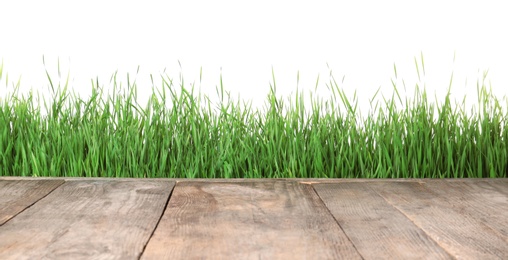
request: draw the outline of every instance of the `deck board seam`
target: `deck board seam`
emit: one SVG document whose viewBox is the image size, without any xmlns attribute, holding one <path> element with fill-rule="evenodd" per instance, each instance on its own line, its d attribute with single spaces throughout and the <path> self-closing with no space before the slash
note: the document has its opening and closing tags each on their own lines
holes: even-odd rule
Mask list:
<svg viewBox="0 0 508 260">
<path fill-rule="evenodd" d="M 391 206 L 409 220 L 413 225 L 421 230 L 428 238 L 429 239 L 433 241 L 445 252 L 449 255 L 451 259 L 456 259 L 458 258 L 454 257 L 452 253 L 448 251 L 445 247 L 441 246 L 443 245 L 437 241 L 423 228 L 419 225 L 408 215 L 403 211 L 399 209 L 396 205 L 394 205 L 387 200 L 381 193 L 377 192 L 377 190 L 372 188 L 373 187 L 367 187 L 370 189 L 383 199 L 387 204 Z M 418 183 L 422 184 L 419 182 L 418 182 Z"/>
<path fill-rule="evenodd" d="M 149 237 L 146 241 L 146 242 L 143 246 L 138 258 L 136 259 L 140 260 L 145 252 L 147 246 L 150 242 L 162 219 L 165 214 L 167 208 L 171 199 L 173 193 L 178 183 L 178 182 L 175 181 L 171 191 L 168 196 L 168 198 L 167 198 L 163 209 L 156 224 L 153 229 Z"/>
<path fill-rule="evenodd" d="M 0 227 L 5 224 L 6 224 L 20 214 L 29 209 L 37 203 L 52 193 L 58 188 L 67 182 L 64 180 L 63 180 L 56 186 L 45 195 L 36 200 L 32 203 L 28 205 L 19 212 L 11 217 L 6 221 L 5 222 L 0 224 Z"/>
<path fill-rule="evenodd" d="M 364 257 L 357 248 L 349 236 L 342 227 L 338 221 L 332 213 L 328 207 L 319 194 L 315 189 L 314 185 L 312 183 L 308 184 L 299 183 L 302 185 L 309 185 L 314 193 L 319 199 L 319 200 L 324 207 L 328 213 L 333 219 L 334 221 L 347 238 L 349 242 L 350 242 L 354 249 L 361 258 L 362 260 L 366 259 Z"/>
</svg>

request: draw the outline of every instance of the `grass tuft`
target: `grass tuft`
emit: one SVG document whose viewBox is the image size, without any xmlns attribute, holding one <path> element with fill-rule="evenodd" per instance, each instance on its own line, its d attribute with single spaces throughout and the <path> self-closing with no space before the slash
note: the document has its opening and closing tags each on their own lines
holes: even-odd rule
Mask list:
<svg viewBox="0 0 508 260">
<path fill-rule="evenodd" d="M 97 78 L 91 82 L 92 95 L 86 100 L 68 91 L 68 78 L 63 87 L 55 85 L 46 71 L 52 94 L 51 101 L 41 100 L 38 94 L 19 95 L 19 80 L 13 92 L 0 101 L 0 176 L 130 177 L 151 178 L 430 178 L 506 178 L 508 170 L 508 139 L 506 103 L 502 104 L 485 86 L 486 73 L 483 80 L 477 82 L 478 108 L 467 114 L 465 100 L 452 106 L 450 98 L 451 81 L 445 101 L 440 104 L 429 102 L 427 93 L 416 85 L 414 98 L 403 100 L 395 83 L 392 97 L 375 103 L 379 89 L 370 100 L 372 109 L 366 118 L 358 117 L 356 95 L 350 101 L 332 76 L 327 85 L 331 99 L 324 101 L 311 93 L 310 112 L 306 109 L 304 94 L 300 90 L 286 100 L 277 97 L 275 75 L 263 111 L 253 109 L 250 105 L 232 100 L 222 84 L 216 89 L 220 102 L 213 105 L 209 97 L 183 87 L 183 78 L 177 87 L 167 75 L 160 75 L 161 87 L 156 87 L 152 76 L 152 92 L 146 105 L 137 103 L 137 84 L 127 76 L 127 87 L 120 87 L 116 73 L 112 76 L 113 92 L 107 97 Z M 422 56 L 421 66 L 415 61 L 419 77 L 421 68 L 425 74 Z M 0 66 L 0 81 L 3 73 L 3 62 Z M 394 65 L 395 78 L 398 71 Z"/>
</svg>

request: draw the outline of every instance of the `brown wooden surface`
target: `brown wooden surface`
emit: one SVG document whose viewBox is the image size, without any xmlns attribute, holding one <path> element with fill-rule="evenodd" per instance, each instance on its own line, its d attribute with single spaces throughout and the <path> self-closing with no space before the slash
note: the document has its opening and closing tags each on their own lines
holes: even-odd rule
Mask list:
<svg viewBox="0 0 508 260">
<path fill-rule="evenodd" d="M 137 259 L 141 253 L 156 226 L 165 207 L 174 182 L 141 180 L 135 181 L 69 181 L 62 185 L 47 196 L 0 227 L 0 259 Z"/>
<path fill-rule="evenodd" d="M 388 179 L 380 180 L 358 179 L 244 179 L 224 180 L 76 178 L 46 178 L 0 177 L 0 217 L 4 219 L 0 229 L 0 259 L 224 259 L 335 259 L 342 258 L 385 259 L 433 259 L 448 258 L 471 259 L 508 259 L 508 179 Z"/>
<path fill-rule="evenodd" d="M 226 183 L 181 182 L 175 187 L 170 203 L 154 235 L 147 246 L 141 259 L 309 259 L 356 259 L 360 257 L 353 246 L 310 186 L 292 182 L 260 182 Z"/>
<path fill-rule="evenodd" d="M 367 259 L 451 259 L 450 255 L 440 247 L 418 227 L 369 187 L 371 183 L 346 182 L 342 183 L 314 184 L 316 191 L 347 235 L 354 244 L 362 256 Z"/>
<path fill-rule="evenodd" d="M 484 189 L 488 191 L 493 191 L 497 193 L 500 193 L 504 195 L 504 197 L 501 197 L 501 201 L 504 201 L 505 204 L 508 199 L 508 186 L 507 188 L 508 183 L 508 179 L 496 179 L 495 181 L 493 180 L 489 181 L 487 180 L 483 180 L 475 182 L 477 187 L 479 188 L 481 193 L 483 188 Z M 498 201 L 499 198 L 494 201 Z"/>
<path fill-rule="evenodd" d="M 468 192 L 478 192 L 478 189 L 474 188 L 475 184 L 465 185 L 465 183 L 455 182 L 453 189 L 450 183 L 442 182 L 425 182 L 417 183 L 413 182 L 383 183 L 371 183 L 372 188 L 426 233 L 452 256 L 461 259 L 508 259 L 508 238 L 496 230 L 491 228 L 488 223 L 492 219 L 503 218 L 508 221 L 507 211 L 492 210 L 480 204 L 488 204 L 489 199 L 485 197 L 472 202 L 467 200 L 471 198 Z M 486 210 L 485 214 L 490 215 L 491 219 L 487 218 L 482 219 L 475 213 L 478 209 Z M 461 203 L 469 204 L 470 209 L 461 208 Z M 478 199 L 486 191 L 482 189 L 479 196 L 475 195 Z M 504 187 L 508 187 L 508 182 L 504 181 Z"/>
<path fill-rule="evenodd" d="M 18 180 L 14 181 L 0 180 L 0 226 L 2 225 L 10 219 L 24 210 L 48 194 L 64 182 L 63 180 Z"/>
<path fill-rule="evenodd" d="M 479 181 L 475 183 L 459 183 L 441 182 L 430 185 L 426 183 L 425 187 L 438 196 L 443 198 L 450 204 L 455 211 L 469 215 L 483 224 L 498 232 L 508 241 L 508 197 L 506 193 L 508 190 L 508 186 L 504 184 L 504 190 L 500 184 L 501 183 Z"/>
</svg>

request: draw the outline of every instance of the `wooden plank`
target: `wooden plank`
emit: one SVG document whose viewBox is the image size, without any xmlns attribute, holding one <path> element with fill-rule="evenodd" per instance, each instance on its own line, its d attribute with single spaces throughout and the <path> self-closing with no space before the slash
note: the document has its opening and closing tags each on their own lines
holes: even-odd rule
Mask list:
<svg viewBox="0 0 508 260">
<path fill-rule="evenodd" d="M 195 178 L 191 179 L 187 178 L 148 178 L 151 180 L 155 180 L 181 182 L 226 182 L 259 182 L 288 181 L 292 181 L 305 180 L 303 179 L 299 179 L 267 178 L 231 178 L 227 179 L 223 178 Z M 113 179 L 108 177 L 31 177 L 9 176 L 0 176 L 0 180 L 52 180 L 75 181 L 81 181 Z M 135 181 L 141 178 L 131 177 L 129 178 L 116 178 L 116 180 L 122 180 Z"/>
<path fill-rule="evenodd" d="M 508 242 L 508 195 L 506 192 L 508 189 L 508 181 L 490 182 L 479 181 L 475 182 L 449 182 L 427 183 L 425 185 L 426 189 L 437 195 L 452 206 L 453 209 L 458 212 L 465 212 L 470 216 L 481 221 L 483 224 L 488 226 L 492 229 L 498 231 Z"/>
<path fill-rule="evenodd" d="M 142 259 L 200 259 L 205 258 L 224 259 L 360 259 L 359 255 L 319 198 L 310 185 L 304 185 L 293 182 L 261 182 L 223 183 L 183 182 L 177 184 L 165 213 L 158 227 L 142 255 Z"/>
<path fill-rule="evenodd" d="M 366 183 L 375 182 L 434 182 L 432 181 L 439 182 L 445 181 L 448 182 L 476 182 L 478 181 L 495 182 L 508 180 L 507 178 L 461 178 L 463 179 L 455 178 L 442 179 L 420 178 L 396 178 L 384 179 L 378 178 L 374 179 L 358 178 L 289 178 L 284 180 L 295 181 L 306 184 L 329 183 L 359 182 Z"/>
<path fill-rule="evenodd" d="M 313 187 L 362 256 L 366 259 L 451 259 L 450 255 L 398 210 L 393 207 L 369 187 L 370 183 L 360 182 L 347 182 L 343 183 L 314 184 Z"/>
<path fill-rule="evenodd" d="M 59 186 L 65 182 L 62 180 L 33 180 L 29 181 L 25 180 L 15 180 L 11 181 L 5 180 L 0 180 L 0 226 L 42 198 L 47 195 Z"/>
<path fill-rule="evenodd" d="M 497 192 L 501 193 L 508 197 L 508 178 L 504 178 L 506 179 L 496 179 L 496 181 L 490 181 L 484 180 L 475 182 L 478 186 L 484 189 L 493 190 Z"/>
<path fill-rule="evenodd" d="M 437 189 L 445 187 L 444 182 L 434 182 L 424 183 L 406 183 L 402 182 L 392 183 L 372 183 L 371 187 L 391 204 L 405 214 L 409 219 L 423 230 L 436 242 L 455 258 L 462 259 L 508 259 L 508 241 L 504 236 L 484 223 L 484 220 L 478 218 L 456 207 L 457 205 L 447 198 L 452 197 L 459 198 L 469 191 L 466 189 L 446 189 L 441 193 L 434 192 L 430 185 L 435 185 Z"/>
<path fill-rule="evenodd" d="M 0 259 L 138 259 L 143 249 L 156 226 L 163 212 L 175 182 L 153 181 L 148 180 L 126 181 L 104 180 L 102 181 L 68 181 L 36 204 L 18 215 L 0 228 Z"/>
</svg>

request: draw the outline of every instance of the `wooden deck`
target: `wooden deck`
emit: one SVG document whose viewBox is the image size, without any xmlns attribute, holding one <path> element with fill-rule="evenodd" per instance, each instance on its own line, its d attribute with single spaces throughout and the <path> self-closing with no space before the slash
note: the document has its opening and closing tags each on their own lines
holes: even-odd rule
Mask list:
<svg viewBox="0 0 508 260">
<path fill-rule="evenodd" d="M 508 259 L 508 179 L 465 179 L 445 180 L 423 179 L 379 180 L 280 179 L 274 180 L 195 180 L 173 179 L 114 179 L 14 178 L 2 177 L 0 181 L 0 259 L 289 259 Z"/>
</svg>

